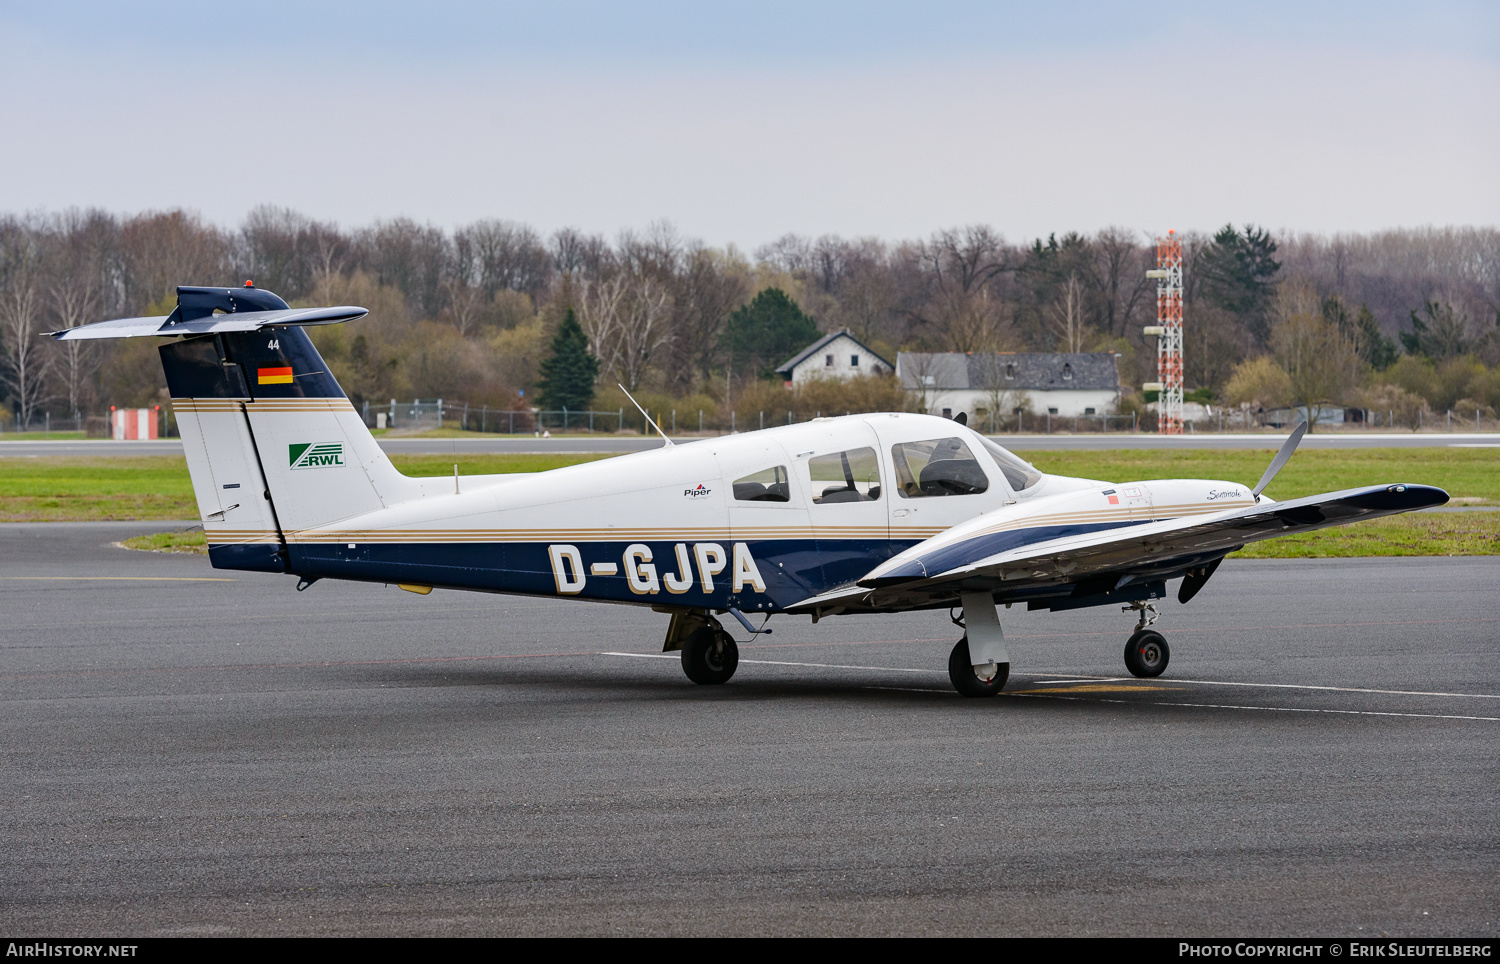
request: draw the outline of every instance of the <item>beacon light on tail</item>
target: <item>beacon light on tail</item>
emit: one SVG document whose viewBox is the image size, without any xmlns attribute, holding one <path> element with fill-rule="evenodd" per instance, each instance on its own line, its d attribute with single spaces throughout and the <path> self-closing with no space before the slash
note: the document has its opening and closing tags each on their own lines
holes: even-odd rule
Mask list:
<svg viewBox="0 0 1500 964">
<path fill-rule="evenodd" d="M 665 650 L 681 652 L 684 671 L 695 683 L 724 683 L 738 667 L 737 645 L 719 617 L 729 616 L 748 632 L 768 632 L 772 615 L 828 616 L 932 609 L 961 611 L 965 633 L 949 653 L 949 677 L 965 696 L 994 695 L 1006 684 L 1010 661 L 996 606 L 1022 604 L 1035 611 L 1117 605 L 1140 616 L 1124 650 L 1127 668 L 1138 676 L 1160 676 L 1170 658 L 1166 640 L 1151 627 L 1173 579 L 1183 604 L 1200 593 L 1226 554 L 1252 541 L 1442 504 L 1443 490 L 1410 483 L 1385 483 L 1279 503 L 1262 495 L 1301 439 L 1294 432 L 1255 487 L 1227 481 L 1185 479 L 1111 482 L 1046 475 L 958 420 L 902 413 L 847 416 L 699 441 L 541 473 L 409 479 L 389 463 L 302 328 L 361 318 L 362 307 L 292 309 L 269 291 L 246 288 L 180 287 L 178 308 L 169 316 L 108 321 L 54 333 L 53 338 L 156 337 L 214 567 L 288 574 L 301 590 L 322 578 L 377 582 L 425 593 L 437 588 L 645 605 L 667 617 Z"/>
</svg>

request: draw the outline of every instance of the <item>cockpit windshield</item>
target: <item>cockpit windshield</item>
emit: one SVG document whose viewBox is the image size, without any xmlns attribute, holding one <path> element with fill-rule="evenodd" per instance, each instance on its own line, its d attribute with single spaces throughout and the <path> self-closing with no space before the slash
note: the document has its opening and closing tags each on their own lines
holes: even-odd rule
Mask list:
<svg viewBox="0 0 1500 964">
<path fill-rule="evenodd" d="M 1038 470 L 1006 449 L 979 433 L 975 432 L 984 449 L 992 457 L 1014 492 L 1021 492 L 1037 484 L 1044 477 Z"/>
</svg>

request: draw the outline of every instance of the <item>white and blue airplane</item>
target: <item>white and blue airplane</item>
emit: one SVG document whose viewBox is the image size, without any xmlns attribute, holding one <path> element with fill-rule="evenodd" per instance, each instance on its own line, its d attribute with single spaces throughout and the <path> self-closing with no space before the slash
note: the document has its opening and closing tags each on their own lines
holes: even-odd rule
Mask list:
<svg viewBox="0 0 1500 964">
<path fill-rule="evenodd" d="M 1253 541 L 1443 504 L 1448 493 L 1430 486 L 1391 482 L 1276 503 L 1262 493 L 1293 452 L 1306 425 L 1292 433 L 1255 488 L 1228 481 L 1181 479 L 1118 483 L 1047 475 L 958 420 L 908 413 L 848 416 L 709 439 L 538 473 L 419 478 L 400 474 L 381 450 L 302 328 L 360 319 L 363 307 L 291 309 L 279 297 L 248 284 L 242 288 L 178 287 L 178 306 L 170 316 L 107 321 L 51 333 L 56 340 L 156 336 L 214 567 L 296 575 L 300 590 L 323 578 L 382 583 L 425 594 L 435 588 L 556 597 L 645 606 L 669 616 L 664 650 L 680 650 L 684 672 L 696 684 L 724 684 L 738 666 L 738 646 L 719 618 L 728 615 L 753 635 L 774 615 L 831 616 L 948 608 L 964 631 L 948 658 L 951 682 L 965 696 L 991 696 L 1004 688 L 1010 662 L 996 604 L 1052 611 L 1116 604 L 1140 617 L 1125 647 L 1126 668 L 1137 677 L 1157 677 L 1168 667 L 1169 645 L 1152 626 L 1169 580 L 1182 579 L 1177 598 L 1185 604 L 1200 591 L 1227 554 Z"/>
</svg>

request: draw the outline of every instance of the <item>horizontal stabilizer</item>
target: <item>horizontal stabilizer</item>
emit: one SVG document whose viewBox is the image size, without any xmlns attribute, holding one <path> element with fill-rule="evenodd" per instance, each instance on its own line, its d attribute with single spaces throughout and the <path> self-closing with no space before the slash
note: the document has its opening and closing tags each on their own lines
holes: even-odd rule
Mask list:
<svg viewBox="0 0 1500 964">
<path fill-rule="evenodd" d="M 220 332 L 246 332 L 273 326 L 306 326 L 335 324 L 358 319 L 367 314 L 367 309 L 353 306 L 237 312 L 230 314 L 215 314 L 189 321 L 174 320 L 178 315 L 115 319 L 49 333 L 56 340 L 68 340 L 193 335 Z"/>
</svg>

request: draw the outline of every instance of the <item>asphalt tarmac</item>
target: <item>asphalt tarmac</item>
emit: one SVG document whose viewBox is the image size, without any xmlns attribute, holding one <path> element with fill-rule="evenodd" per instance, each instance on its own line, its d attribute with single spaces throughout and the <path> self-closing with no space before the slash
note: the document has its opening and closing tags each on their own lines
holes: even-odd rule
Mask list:
<svg viewBox="0 0 1500 964">
<path fill-rule="evenodd" d="M 565 435 L 551 438 L 501 437 L 450 439 L 381 436 L 377 441 L 387 454 L 438 455 L 450 454 L 603 453 L 628 453 L 661 447 L 659 437 Z M 1003 446 L 1020 450 L 1135 449 L 1262 449 L 1274 452 L 1286 438 L 1283 434 L 1203 434 L 1168 437 L 1145 434 L 1057 434 L 993 435 Z M 0 457 L 52 456 L 87 457 L 165 455 L 182 455 L 182 441 L 174 438 L 142 441 L 84 440 L 42 440 L 6 441 L 0 436 Z M 1300 444 L 1304 448 L 1447 447 L 1475 447 L 1500 448 L 1500 434 L 1492 433 L 1347 433 L 1315 433 L 1306 436 Z M 676 441 L 685 443 L 697 440 L 687 436 Z"/>
<path fill-rule="evenodd" d="M 110 544 L 151 524 L 0 525 L 0 927 L 12 935 L 351 934 L 1304 935 L 1500 935 L 1500 558 L 1227 562 L 1189 607 L 1168 601 L 1158 626 L 1174 648 L 1166 677 L 1120 680 L 1130 618 L 1110 608 L 1049 615 L 1002 610 L 1014 667 L 1006 695 L 986 701 L 953 694 L 943 668 L 956 631 L 944 614 L 771 621 L 777 632 L 743 648 L 739 674 L 725 687 L 695 687 L 659 649 L 666 617 L 634 608 L 321 582 L 298 594 L 290 577 L 212 571 L 202 557 L 127 552 Z"/>
</svg>

